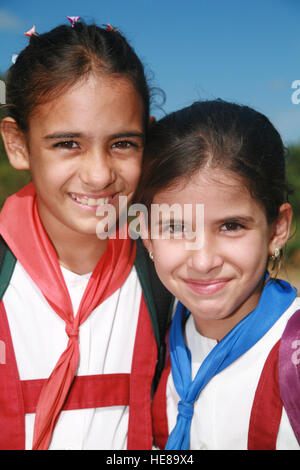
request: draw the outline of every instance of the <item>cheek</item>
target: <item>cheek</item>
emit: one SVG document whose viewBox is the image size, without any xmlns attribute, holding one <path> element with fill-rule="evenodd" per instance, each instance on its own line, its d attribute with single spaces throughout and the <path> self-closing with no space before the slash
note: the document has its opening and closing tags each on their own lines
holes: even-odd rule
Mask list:
<svg viewBox="0 0 300 470">
<path fill-rule="evenodd" d="M 181 251 L 176 243 L 172 244 L 157 240 L 156 242 L 152 240 L 152 248 L 154 259 L 154 263 L 158 274 L 161 279 L 168 279 L 172 277 L 178 268 L 180 268 L 184 262 L 184 260 Z"/>
<path fill-rule="evenodd" d="M 226 260 L 231 264 L 237 267 L 241 272 L 250 274 L 251 275 L 261 274 L 265 267 L 267 260 L 268 255 L 268 251 L 267 238 L 261 234 L 253 234 L 253 236 L 243 239 L 231 246 L 231 249 L 226 251 Z"/>
<path fill-rule="evenodd" d="M 32 180 L 37 190 L 42 192 L 53 193 L 58 189 L 63 187 L 67 183 L 71 177 L 73 173 L 72 169 L 65 166 L 60 165 L 46 164 L 40 164 L 31 168 L 31 174 Z"/>
<path fill-rule="evenodd" d="M 253 262 L 253 253 L 251 249 L 249 251 L 249 247 L 244 245 L 245 244 L 237 244 L 229 251 L 227 250 L 225 259 L 229 260 L 231 264 L 239 266 L 242 268 L 245 268 L 245 266 L 250 266 Z"/>
<path fill-rule="evenodd" d="M 40 180 L 42 184 L 47 182 L 51 183 L 55 186 L 59 186 L 61 184 L 77 172 L 79 165 L 79 160 L 76 158 L 70 158 L 68 159 L 58 155 L 53 155 L 52 152 L 45 151 L 38 154 L 36 152 L 31 155 L 30 162 L 30 170 L 32 177 L 36 179 L 37 181 Z"/>
<path fill-rule="evenodd" d="M 135 190 L 138 184 L 139 179 L 141 175 L 141 173 L 142 157 L 132 160 L 134 161 L 125 162 L 116 169 L 119 175 L 127 185 L 129 187 L 133 190 Z"/>
</svg>

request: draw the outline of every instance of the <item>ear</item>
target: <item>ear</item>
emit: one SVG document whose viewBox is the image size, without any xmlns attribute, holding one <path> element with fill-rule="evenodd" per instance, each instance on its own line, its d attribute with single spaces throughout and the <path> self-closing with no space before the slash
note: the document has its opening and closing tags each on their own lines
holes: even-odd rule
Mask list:
<svg viewBox="0 0 300 470">
<path fill-rule="evenodd" d="M 21 170 L 29 170 L 29 155 L 25 136 L 23 131 L 20 130 L 15 120 L 11 117 L 7 117 L 2 120 L 1 125 L 1 133 L 7 155 L 11 165 L 16 169 Z"/>
<path fill-rule="evenodd" d="M 291 205 L 289 203 L 285 203 L 280 206 L 278 218 L 276 220 L 273 225 L 272 237 L 269 244 L 269 255 L 273 255 L 275 248 L 282 249 L 286 243 L 288 239 L 290 233 L 290 229 L 292 220 L 293 212 Z"/>
</svg>

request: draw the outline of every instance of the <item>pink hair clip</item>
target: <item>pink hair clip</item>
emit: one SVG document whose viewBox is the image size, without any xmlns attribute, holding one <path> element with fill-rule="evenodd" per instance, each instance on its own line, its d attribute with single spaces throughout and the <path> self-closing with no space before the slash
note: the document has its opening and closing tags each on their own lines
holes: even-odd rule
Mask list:
<svg viewBox="0 0 300 470">
<path fill-rule="evenodd" d="M 80 16 L 67 16 L 67 18 L 70 22 L 72 27 L 74 27 L 74 26 L 78 21 L 80 18 Z"/>
<path fill-rule="evenodd" d="M 115 31 L 115 32 L 119 30 L 115 28 L 109 24 L 104 25 L 106 26 L 106 30 L 109 31 Z"/>
<path fill-rule="evenodd" d="M 33 27 L 28 31 L 24 33 L 25 35 L 29 37 L 34 36 L 38 36 L 38 33 L 36 33 L 35 26 L 34 24 Z"/>
</svg>

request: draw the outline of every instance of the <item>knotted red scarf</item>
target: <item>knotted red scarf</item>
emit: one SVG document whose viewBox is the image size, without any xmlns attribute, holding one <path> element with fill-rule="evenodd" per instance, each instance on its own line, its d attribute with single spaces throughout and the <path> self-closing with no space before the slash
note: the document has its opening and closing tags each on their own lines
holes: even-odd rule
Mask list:
<svg viewBox="0 0 300 470">
<path fill-rule="evenodd" d="M 85 321 L 93 310 L 121 286 L 128 276 L 133 265 L 135 254 L 135 246 L 129 238 L 123 239 L 109 239 L 106 250 L 100 259 L 91 276 L 75 318 L 70 297 L 59 264 L 56 252 L 43 227 L 38 213 L 34 185 L 31 183 L 7 200 L 0 214 L 0 233 L 18 260 L 41 291 L 48 302 L 54 310 L 66 323 L 66 333 L 69 338 L 67 347 L 60 357 L 54 369 L 44 385 L 37 405 L 33 441 L 33 450 L 44 450 L 48 449 L 53 431 L 75 375 L 79 360 L 79 343 L 78 338 L 80 325 Z"/>
</svg>

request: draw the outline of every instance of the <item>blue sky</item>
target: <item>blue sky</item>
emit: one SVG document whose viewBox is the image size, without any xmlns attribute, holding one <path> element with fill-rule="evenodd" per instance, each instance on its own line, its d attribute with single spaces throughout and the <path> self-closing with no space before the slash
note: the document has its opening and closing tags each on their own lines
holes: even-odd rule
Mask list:
<svg viewBox="0 0 300 470">
<path fill-rule="evenodd" d="M 49 1 L 31 0 L 0 0 L 0 71 L 5 72 L 11 63 L 11 57 L 27 45 L 27 38 L 22 34 L 35 24 L 38 32 L 44 32 L 59 24 L 67 22 L 66 17 L 79 15 L 87 22 L 110 23 L 121 30 L 129 40 L 141 58 L 151 79 L 151 85 L 161 87 L 166 93 L 165 111 L 169 112 L 189 104 L 196 99 L 222 98 L 251 106 L 267 115 L 279 130 L 286 144 L 300 142 L 300 104 L 293 104 L 291 98 L 294 91 L 291 87 L 293 82 L 300 79 L 300 0 L 107 0 L 53 0 Z M 158 118 L 162 113 L 154 107 L 152 113 Z"/>
</svg>

